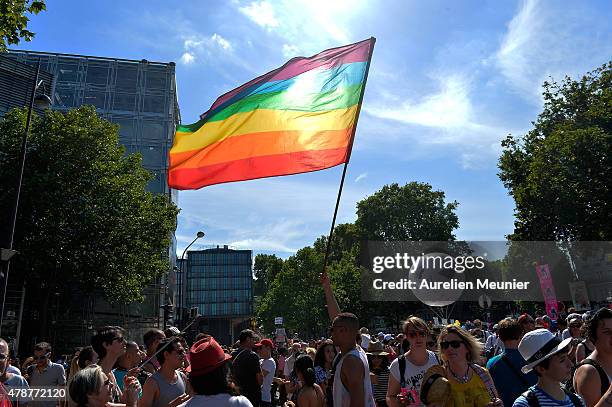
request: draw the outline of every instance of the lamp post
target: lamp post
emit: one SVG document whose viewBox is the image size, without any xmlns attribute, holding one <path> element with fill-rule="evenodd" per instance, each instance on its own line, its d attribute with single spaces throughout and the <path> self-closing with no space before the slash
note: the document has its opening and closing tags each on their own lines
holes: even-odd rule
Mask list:
<svg viewBox="0 0 612 407">
<path fill-rule="evenodd" d="M 178 294 L 179 294 L 177 304 L 177 318 L 180 324 L 182 322 L 182 315 L 183 311 L 182 302 L 183 298 L 182 297 L 182 293 L 185 289 L 185 286 L 187 281 L 185 273 L 184 262 L 184 257 L 188 249 L 199 239 L 204 237 L 205 233 L 201 231 L 198 231 L 196 236 L 192 242 L 185 248 L 182 254 L 180 267 L 181 273 L 181 288 Z"/>
<path fill-rule="evenodd" d="M 13 251 L 14 235 L 18 212 L 21 189 L 26 156 L 27 144 L 27 140 L 29 135 L 32 115 L 33 110 L 35 106 L 42 109 L 49 107 L 51 103 L 50 97 L 44 94 L 38 95 L 36 93 L 39 88 L 43 83 L 42 79 L 39 83 L 40 66 L 41 64 L 39 58 L 34 81 L 33 82 L 25 130 L 21 141 L 20 158 L 20 163 L 17 176 L 15 199 L 12 212 L 8 243 L 8 250 Z M 4 284 L 2 298 L 2 303 L 0 313 L 0 336 L 2 333 L 2 329 L 5 310 L 5 304 L 10 266 L 10 257 L 6 262 L 4 268 Z M 19 320 L 18 325 L 22 322 Z"/>
</svg>

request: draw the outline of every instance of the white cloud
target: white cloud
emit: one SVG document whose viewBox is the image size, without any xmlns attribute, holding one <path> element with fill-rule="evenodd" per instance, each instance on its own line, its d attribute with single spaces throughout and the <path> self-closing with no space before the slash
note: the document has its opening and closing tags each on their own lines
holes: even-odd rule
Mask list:
<svg viewBox="0 0 612 407">
<path fill-rule="evenodd" d="M 341 168 L 337 168 L 314 173 L 217 185 L 194 191 L 181 192 L 179 222 L 181 232 L 187 239 L 177 238 L 179 255 L 199 229 L 206 233 L 203 244 L 227 244 L 256 251 L 272 251 L 290 254 L 300 248 L 313 243 L 316 238 L 328 232 L 334 208 Z M 369 192 L 352 183 L 345 186 L 338 215 L 338 223 L 353 221 L 355 217 L 355 203 L 364 197 Z"/>
<path fill-rule="evenodd" d="M 366 173 L 363 173 L 356 177 L 355 181 L 353 182 L 357 183 L 364 179 L 368 176 L 368 175 L 367 171 Z"/>
<path fill-rule="evenodd" d="M 194 62 L 195 58 L 194 54 L 188 53 L 190 52 L 186 52 L 181 56 L 180 61 L 180 62 L 186 65 L 190 64 Z"/>
<path fill-rule="evenodd" d="M 369 106 L 364 106 L 364 110 L 373 115 L 382 118 L 395 120 L 406 123 L 432 127 L 448 128 L 461 127 L 469 123 L 472 112 L 472 107 L 469 97 L 469 84 L 464 78 L 457 76 L 448 76 L 444 78 L 433 78 L 440 83 L 440 91 L 424 97 L 419 101 L 404 100 L 399 106 L 395 104 L 382 106 L 378 103 L 373 103 Z M 391 91 L 385 90 L 384 94 L 393 100 L 397 100 L 396 96 L 391 96 Z"/>
<path fill-rule="evenodd" d="M 309 54 L 320 51 L 331 46 L 338 46 L 351 42 L 351 34 L 348 28 L 356 16 L 360 14 L 365 4 L 365 0 L 280 0 L 273 3 L 266 1 L 252 1 L 245 5 L 238 4 L 237 9 L 248 18 L 271 34 L 279 36 L 288 44 L 302 44 L 299 51 Z M 283 47 L 283 56 L 296 56 L 292 48 Z"/>
<path fill-rule="evenodd" d="M 232 47 L 231 43 L 220 35 L 216 33 L 214 33 L 210 38 L 212 42 L 218 44 L 221 48 L 225 50 L 229 50 L 233 48 Z"/>
<path fill-rule="evenodd" d="M 538 104 L 542 102 L 541 91 L 542 83 L 551 76 L 556 80 L 561 80 L 566 74 L 575 77 L 583 74 L 609 59 L 610 43 L 612 39 L 611 31 L 602 18 L 594 15 L 595 11 L 589 8 L 591 3 L 559 3 L 531 0 L 522 1 L 517 13 L 508 24 L 507 30 L 499 48 L 491 59 L 511 87 L 529 101 Z"/>
<path fill-rule="evenodd" d="M 257 24 L 265 28 L 270 29 L 277 27 L 279 23 L 275 17 L 274 10 L 272 6 L 269 2 L 265 1 L 259 2 L 252 2 L 247 6 L 238 8 L 240 11 Z"/>
</svg>

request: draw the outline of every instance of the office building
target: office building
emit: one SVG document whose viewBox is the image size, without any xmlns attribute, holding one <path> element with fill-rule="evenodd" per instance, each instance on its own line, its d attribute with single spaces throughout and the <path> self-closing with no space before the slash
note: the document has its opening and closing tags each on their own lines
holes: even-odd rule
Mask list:
<svg viewBox="0 0 612 407">
<path fill-rule="evenodd" d="M 234 341 L 242 329 L 249 327 L 253 312 L 252 269 L 252 250 L 235 250 L 224 246 L 205 250 L 189 251 L 183 265 L 184 279 L 184 288 L 182 292 L 185 310 L 196 306 L 201 316 L 196 325 L 196 330 L 210 334 L 218 338 L 221 343 L 229 343 Z"/>
<path fill-rule="evenodd" d="M 64 111 L 83 105 L 93 105 L 100 116 L 119 125 L 119 142 L 125 146 L 127 153 L 141 153 L 143 166 L 153 174 L 147 189 L 156 194 L 164 194 L 174 203 L 178 203 L 178 191 L 170 189 L 167 184 L 168 151 L 171 147 L 176 126 L 180 119 L 175 80 L 175 64 L 137 60 L 29 51 L 10 50 L 5 56 L 22 65 L 36 66 L 39 61 L 44 74 L 54 78 L 47 92 L 52 98 L 52 109 Z M 63 315 L 56 311 L 55 323 L 62 324 L 62 331 L 82 344 L 89 340 L 90 327 L 105 324 L 116 324 L 129 327 L 132 338 L 138 338 L 144 330 L 154 326 L 161 326 L 160 304 L 173 301 L 175 287 L 166 285 L 166 277 L 144 289 L 145 300 L 142 304 L 112 305 L 95 296 L 81 301 L 81 307 L 77 307 L 71 316 Z M 176 241 L 173 235 L 167 254 L 170 260 L 169 273 L 176 263 Z M 33 325 L 38 315 L 28 315 L 26 308 L 26 316 Z"/>
</svg>

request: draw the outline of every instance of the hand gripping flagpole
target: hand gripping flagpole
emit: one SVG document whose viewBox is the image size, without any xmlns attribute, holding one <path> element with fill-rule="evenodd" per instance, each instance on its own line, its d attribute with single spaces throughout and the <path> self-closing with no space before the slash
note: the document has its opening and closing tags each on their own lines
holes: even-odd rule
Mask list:
<svg viewBox="0 0 612 407">
<path fill-rule="evenodd" d="M 362 105 L 367 80 L 374 47 L 376 41 L 376 37 L 370 37 L 371 43 L 366 68 L 363 85 L 360 95 L 356 115 L 355 125 L 354 125 L 349 143 L 348 154 L 344 166 L 338 193 L 334 212 L 331 226 L 327 241 L 322 275 L 326 277 L 327 271 L 327 264 L 329 255 L 331 248 L 331 243 L 341 196 L 348 164 L 349 164 L 358 121 Z"/>
</svg>

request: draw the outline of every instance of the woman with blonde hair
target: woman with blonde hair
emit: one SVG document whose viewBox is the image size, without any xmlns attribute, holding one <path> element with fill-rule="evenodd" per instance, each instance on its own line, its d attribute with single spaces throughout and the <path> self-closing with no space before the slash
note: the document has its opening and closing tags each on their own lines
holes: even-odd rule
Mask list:
<svg viewBox="0 0 612 407">
<path fill-rule="evenodd" d="M 440 364 L 435 353 L 427 350 L 426 344 L 431 331 L 428 326 L 421 318 L 414 316 L 410 316 L 403 322 L 403 330 L 405 337 L 404 342 L 407 342 L 400 347 L 409 351 L 399 355 L 391 364 L 389 368 L 390 373 L 386 396 L 386 402 L 389 407 L 399 407 L 408 404 L 415 407 L 419 407 L 423 406 L 419 396 L 422 379 L 426 371 L 432 366 Z"/>
<path fill-rule="evenodd" d="M 489 372 L 484 368 L 478 365 L 483 346 L 476 338 L 458 326 L 450 325 L 443 329 L 438 339 L 438 345 L 451 390 L 449 399 L 443 406 L 448 407 L 501 407 L 503 404 L 496 390 Z"/>
</svg>

